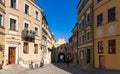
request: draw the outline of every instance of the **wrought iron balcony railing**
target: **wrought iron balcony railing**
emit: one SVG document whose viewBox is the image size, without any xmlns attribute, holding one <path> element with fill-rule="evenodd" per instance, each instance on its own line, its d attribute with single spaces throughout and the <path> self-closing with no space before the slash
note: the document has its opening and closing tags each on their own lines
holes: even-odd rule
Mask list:
<svg viewBox="0 0 120 74">
<path fill-rule="evenodd" d="M 22 40 L 33 42 L 35 41 L 35 32 L 33 31 L 24 29 L 22 32 Z"/>
</svg>

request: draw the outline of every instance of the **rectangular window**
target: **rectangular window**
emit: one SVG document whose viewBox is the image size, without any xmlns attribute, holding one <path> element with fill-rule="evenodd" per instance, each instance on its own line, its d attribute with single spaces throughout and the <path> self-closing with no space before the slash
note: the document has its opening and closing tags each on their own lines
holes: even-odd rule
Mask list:
<svg viewBox="0 0 120 74">
<path fill-rule="evenodd" d="M 23 53 L 28 54 L 29 52 L 29 48 L 28 43 L 24 42 L 23 49 Z"/>
<path fill-rule="evenodd" d="M 35 27 L 35 35 L 39 36 L 38 35 L 38 29 L 39 28 Z"/>
<path fill-rule="evenodd" d="M 103 46 L 103 41 L 99 41 L 98 44 L 98 53 L 104 53 Z"/>
<path fill-rule="evenodd" d="M 80 50 L 80 58 L 83 59 L 84 57 L 84 50 Z"/>
<path fill-rule="evenodd" d="M 34 54 L 38 54 L 38 44 L 35 44 L 34 47 Z"/>
<path fill-rule="evenodd" d="M 24 29 L 27 30 L 29 29 L 29 24 L 27 23 L 24 24 Z"/>
<path fill-rule="evenodd" d="M 10 30 L 16 30 L 16 20 L 11 18 L 10 19 Z"/>
<path fill-rule="evenodd" d="M 90 14 L 91 13 L 87 14 L 87 23 L 91 22 L 90 21 Z"/>
<path fill-rule="evenodd" d="M 3 26 L 3 17 L 0 13 L 0 26 Z"/>
<path fill-rule="evenodd" d="M 25 4 L 25 13 L 28 14 L 29 14 L 29 5 Z"/>
<path fill-rule="evenodd" d="M 81 37 L 79 37 L 79 41 L 81 44 Z"/>
<path fill-rule="evenodd" d="M 101 14 L 97 16 L 97 27 L 101 26 L 103 21 L 103 14 Z"/>
<path fill-rule="evenodd" d="M 84 25 L 84 20 L 82 20 L 82 26 L 81 26 L 83 29 Z"/>
<path fill-rule="evenodd" d="M 86 36 L 82 35 L 82 42 L 84 42 L 85 38 L 85 37 Z"/>
<path fill-rule="evenodd" d="M 79 23 L 79 29 L 81 29 L 81 23 Z"/>
<path fill-rule="evenodd" d="M 38 11 L 35 11 L 35 18 L 38 19 Z"/>
<path fill-rule="evenodd" d="M 98 3 L 102 0 L 97 0 L 97 4 Z"/>
<path fill-rule="evenodd" d="M 16 0 L 11 0 L 11 6 L 12 8 L 16 8 Z"/>
<path fill-rule="evenodd" d="M 90 32 L 87 32 L 87 40 L 90 40 Z"/>
<path fill-rule="evenodd" d="M 109 54 L 115 54 L 116 50 L 116 40 L 109 40 L 108 43 L 108 50 Z"/>
<path fill-rule="evenodd" d="M 114 7 L 108 10 L 108 22 L 111 22 L 116 20 L 116 8 Z"/>
</svg>

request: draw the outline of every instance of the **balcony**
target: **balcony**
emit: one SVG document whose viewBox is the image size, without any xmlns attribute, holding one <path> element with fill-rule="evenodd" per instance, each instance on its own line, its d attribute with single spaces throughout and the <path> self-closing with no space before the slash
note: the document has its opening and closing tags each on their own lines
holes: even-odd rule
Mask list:
<svg viewBox="0 0 120 74">
<path fill-rule="evenodd" d="M 24 29 L 22 32 L 22 40 L 32 42 L 36 41 L 35 40 L 35 32 L 33 31 Z"/>
</svg>

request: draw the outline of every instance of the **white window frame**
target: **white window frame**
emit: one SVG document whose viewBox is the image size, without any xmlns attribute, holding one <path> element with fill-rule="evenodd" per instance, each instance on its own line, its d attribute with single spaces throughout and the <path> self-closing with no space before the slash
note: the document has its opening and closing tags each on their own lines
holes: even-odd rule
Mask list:
<svg viewBox="0 0 120 74">
<path fill-rule="evenodd" d="M 23 25 L 23 29 L 25 29 L 25 23 L 29 24 L 28 29 L 29 31 L 30 29 L 30 21 L 26 20 L 24 20 Z"/>
<path fill-rule="evenodd" d="M 35 10 L 34 11 L 34 18 L 38 20 L 39 20 L 39 14 L 38 10 Z M 36 18 L 36 11 L 38 12 L 38 18 Z"/>
<path fill-rule="evenodd" d="M 11 18 L 16 20 L 16 30 L 18 30 L 18 16 L 13 15 L 9 15 L 9 30 L 10 28 L 10 20 Z"/>
<path fill-rule="evenodd" d="M 40 30 L 39 29 L 40 29 L 38 25 L 35 24 L 34 26 L 34 30 L 35 32 L 35 27 L 37 27 L 38 28 L 38 35 L 36 36 L 39 36 L 40 31 L 39 33 Z"/>
<path fill-rule="evenodd" d="M 4 19 L 4 13 L 0 11 L 0 15 L 2 15 L 1 25 L 0 26 L 4 26 L 4 21 L 3 23 Z"/>
<path fill-rule="evenodd" d="M 18 9 L 18 0 L 16 0 L 16 9 Z M 11 0 L 9 0 L 9 5 L 11 8 Z"/>
<path fill-rule="evenodd" d="M 26 4 L 29 6 L 29 13 L 27 14 L 31 15 L 31 8 L 30 4 L 29 4 L 25 2 L 24 3 L 23 7 L 24 6 L 23 8 L 24 10 L 23 10 L 25 14 L 25 3 Z"/>
</svg>

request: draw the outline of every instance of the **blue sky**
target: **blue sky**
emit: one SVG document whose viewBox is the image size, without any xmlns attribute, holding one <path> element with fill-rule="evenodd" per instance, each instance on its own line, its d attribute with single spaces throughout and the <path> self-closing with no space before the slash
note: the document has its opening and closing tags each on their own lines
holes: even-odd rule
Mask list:
<svg viewBox="0 0 120 74">
<path fill-rule="evenodd" d="M 79 1 L 80 0 L 36 0 L 38 1 L 37 4 L 38 5 L 42 8 L 46 16 L 46 18 L 48 22 L 50 30 L 54 33 L 55 39 L 58 40 L 60 38 L 65 38 L 66 41 L 69 39 L 72 34 L 72 32 L 71 32 L 77 20 L 77 10 L 76 8 Z"/>
</svg>

